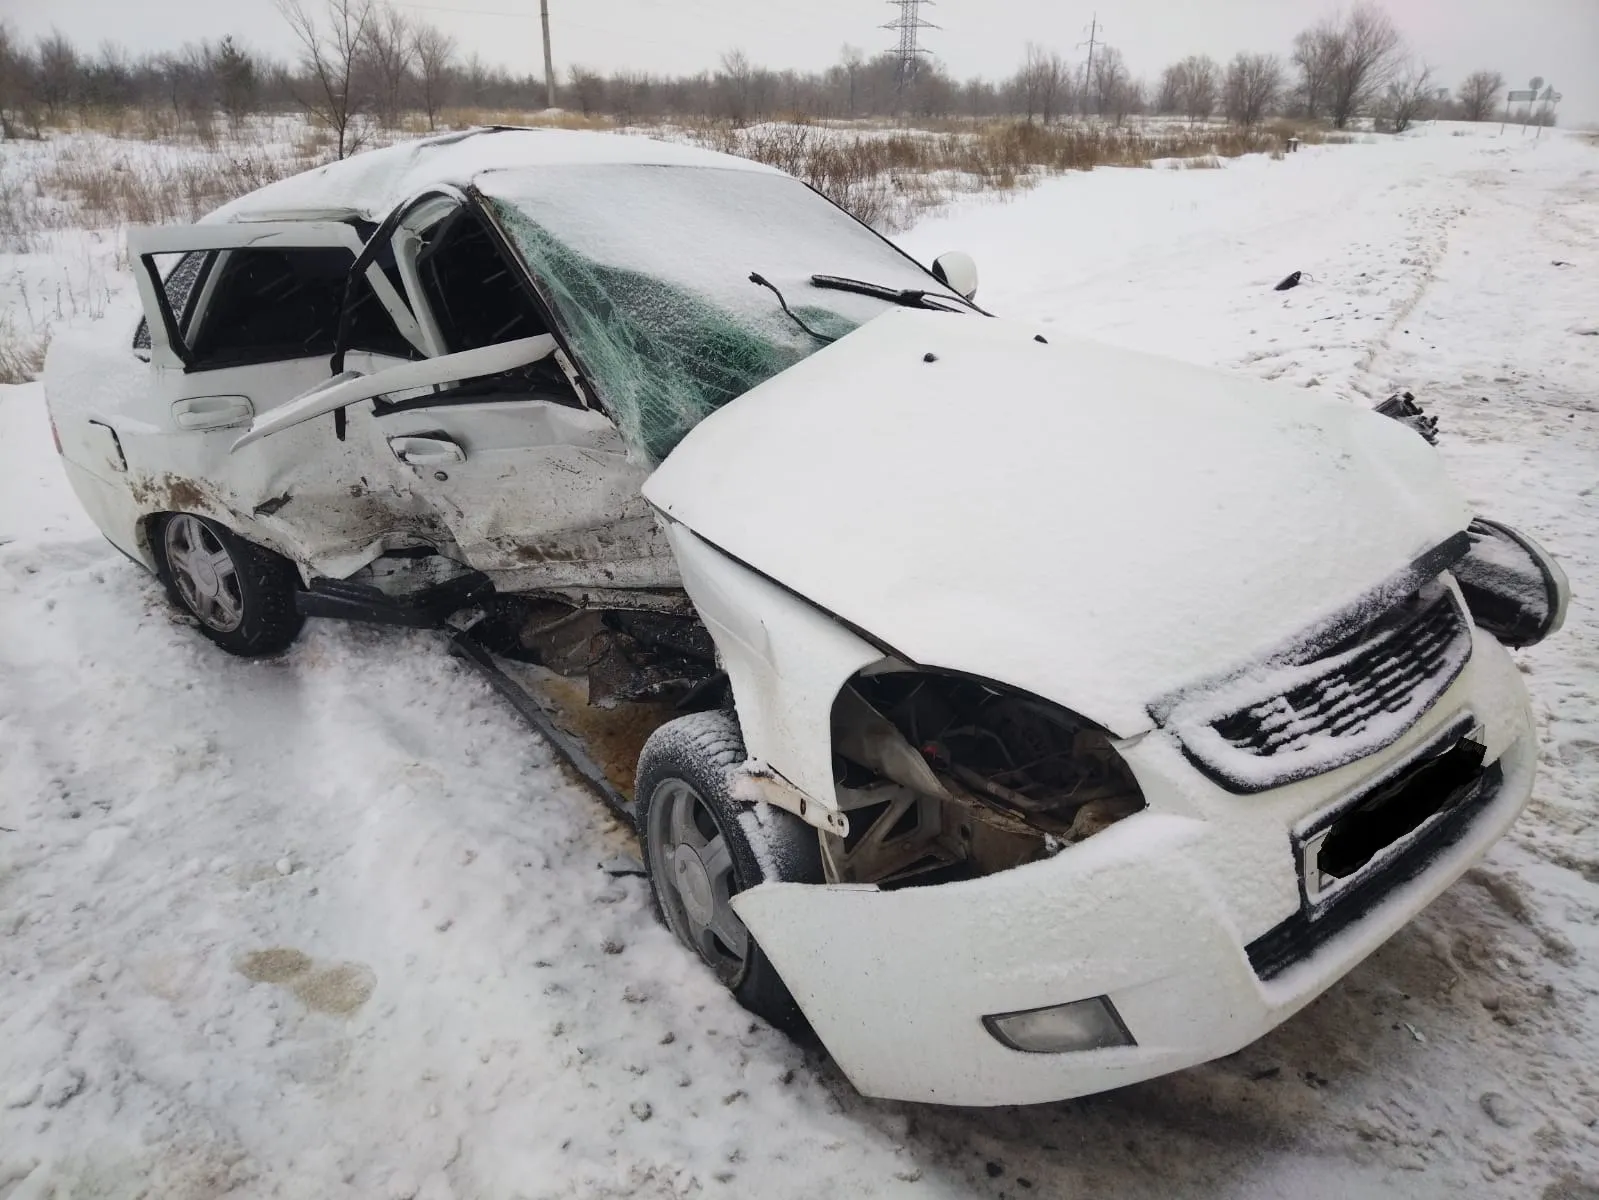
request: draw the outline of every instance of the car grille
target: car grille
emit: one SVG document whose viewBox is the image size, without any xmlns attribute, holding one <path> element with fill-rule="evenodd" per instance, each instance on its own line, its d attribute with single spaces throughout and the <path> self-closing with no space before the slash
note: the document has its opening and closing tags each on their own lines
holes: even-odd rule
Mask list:
<svg viewBox="0 0 1599 1200">
<path fill-rule="evenodd" d="M 1357 737 L 1384 715 L 1400 713 L 1413 702 L 1417 690 L 1444 677 L 1452 681 L 1459 668 L 1453 656 L 1464 626 L 1457 607 L 1447 594 L 1414 619 L 1315 680 L 1211 723 L 1224 740 L 1245 753 L 1265 757 L 1305 750 L 1317 739 Z"/>
<path fill-rule="evenodd" d="M 1471 655 L 1471 627 L 1453 592 L 1436 579 L 1333 645 L 1310 645 L 1280 655 L 1259 668 L 1209 686 L 1192 689 L 1168 704 L 1163 722 L 1177 733 L 1189 758 L 1208 775 L 1234 792 L 1257 792 L 1328 771 L 1371 754 L 1394 742 L 1418 721 L 1457 678 Z"/>
</svg>

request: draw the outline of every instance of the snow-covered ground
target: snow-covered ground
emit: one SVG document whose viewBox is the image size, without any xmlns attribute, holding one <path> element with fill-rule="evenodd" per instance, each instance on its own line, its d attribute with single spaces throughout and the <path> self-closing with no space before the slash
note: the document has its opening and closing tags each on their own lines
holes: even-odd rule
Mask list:
<svg viewBox="0 0 1599 1200">
<path fill-rule="evenodd" d="M 1438 125 L 1397 140 L 1228 162 L 1221 171 L 1106 170 L 1049 181 L 1007 202 L 972 198 L 902 239 L 922 258 L 956 246 L 978 256 L 988 307 L 1125 344 L 1371 400 L 1408 386 L 1443 419 L 1443 453 L 1485 513 L 1528 529 L 1564 560 L 1578 596 L 1565 632 L 1521 657 L 1544 731 L 1544 768 L 1529 812 L 1482 866 L 1309 1010 L 1233 1058 L 1100 1097 L 1029 1109 L 955 1110 L 863 1101 L 822 1057 L 754 1024 L 651 918 L 643 881 L 600 871 L 630 840 L 499 701 L 425 635 L 321 623 L 279 662 L 229 660 L 172 615 L 155 584 L 105 545 L 76 507 L 55 461 L 38 386 L 0 387 L 0 1197 L 258 1197 L 867 1196 L 1539 1196 L 1555 1200 L 1599 1196 L 1599 826 L 1592 817 L 1599 756 L 1599 148 L 1579 138 Z M 115 310 L 129 285 L 102 234 L 83 258 Z M 37 252 L 9 259 L 16 279 L 51 267 Z M 1270 286 L 1295 269 L 1311 281 L 1284 294 Z"/>
</svg>

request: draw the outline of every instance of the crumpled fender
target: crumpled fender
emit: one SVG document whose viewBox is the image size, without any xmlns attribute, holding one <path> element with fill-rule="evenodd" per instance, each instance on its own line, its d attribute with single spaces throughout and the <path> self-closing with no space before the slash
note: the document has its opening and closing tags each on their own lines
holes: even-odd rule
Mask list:
<svg viewBox="0 0 1599 1200">
<path fill-rule="evenodd" d="M 839 690 L 858 670 L 882 658 L 884 654 L 823 613 L 715 549 L 681 525 L 668 522 L 665 526 L 688 594 L 714 640 L 730 680 L 749 757 L 770 767 L 827 810 L 837 811 L 832 762 L 831 709 Z"/>
</svg>

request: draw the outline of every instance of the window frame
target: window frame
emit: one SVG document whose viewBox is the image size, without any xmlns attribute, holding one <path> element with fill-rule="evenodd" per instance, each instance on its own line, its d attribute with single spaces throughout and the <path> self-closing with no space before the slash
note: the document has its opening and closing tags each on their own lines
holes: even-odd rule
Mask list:
<svg viewBox="0 0 1599 1200">
<path fill-rule="evenodd" d="M 421 273 L 419 252 L 422 235 L 446 224 L 471 221 L 478 226 L 557 347 L 555 358 L 572 394 L 549 393 L 506 394 L 491 398 L 468 387 L 461 396 L 454 387 L 427 395 L 413 395 L 397 401 L 374 400 L 374 410 L 379 416 L 420 409 L 515 401 L 591 410 L 611 417 L 597 402 L 591 385 L 574 367 L 565 335 L 529 273 L 526 263 L 509 243 L 474 189 L 439 183 L 423 189 L 395 207 L 372 234 L 351 270 L 375 270 L 375 259 L 389 244 L 404 289 L 403 297 L 415 317 L 428 357 L 441 357 L 455 353 L 445 343 L 443 330 Z M 348 343 L 347 323 L 343 323 L 332 361 L 335 374 L 342 369 L 344 355 L 356 348 Z M 510 338 L 492 344 L 501 345 L 518 339 Z"/>
<path fill-rule="evenodd" d="M 196 363 L 185 334 L 202 322 L 213 296 L 221 252 L 239 249 L 346 249 L 355 261 L 359 260 L 367 246 L 353 225 L 331 221 L 265 221 L 134 228 L 128 234 L 128 255 L 136 261 L 135 280 L 150 328 L 150 360 L 154 365 L 194 373 L 297 359 L 270 356 L 252 360 L 209 364 Z M 155 260 L 159 254 L 214 251 L 199 297 L 190 303 L 182 323 L 173 311 Z M 403 339 L 423 354 L 427 354 L 421 331 L 413 313 L 380 267 L 373 263 L 365 271 L 372 288 Z"/>
</svg>

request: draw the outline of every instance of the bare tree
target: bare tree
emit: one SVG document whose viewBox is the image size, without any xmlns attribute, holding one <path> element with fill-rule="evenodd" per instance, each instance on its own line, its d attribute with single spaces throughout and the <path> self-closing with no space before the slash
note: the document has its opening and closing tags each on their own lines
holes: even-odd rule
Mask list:
<svg viewBox="0 0 1599 1200">
<path fill-rule="evenodd" d="M 584 116 L 591 116 L 604 104 L 606 93 L 606 79 L 596 71 L 574 64 L 569 69 L 572 100 Z"/>
<path fill-rule="evenodd" d="M 1257 125 L 1277 104 L 1281 95 L 1284 75 L 1282 61 L 1275 55 L 1240 52 L 1229 65 L 1223 89 L 1223 104 L 1228 119 L 1247 128 Z"/>
<path fill-rule="evenodd" d="M 445 102 L 447 87 L 456 48 L 455 40 L 431 24 L 419 23 L 413 31 L 413 52 L 417 65 L 419 96 L 431 131 L 436 128 L 436 119 Z"/>
<path fill-rule="evenodd" d="M 49 118 L 53 120 L 59 111 L 71 101 L 79 89 L 80 79 L 80 64 L 77 52 L 65 35 L 58 30 L 53 30 L 49 36 L 41 38 L 37 45 L 35 75 L 36 92 Z"/>
<path fill-rule="evenodd" d="M 1431 68 L 1419 61 L 1412 61 L 1403 66 L 1389 83 L 1378 105 L 1377 117 L 1380 125 L 1391 132 L 1402 133 L 1417 121 L 1427 119 L 1433 106 L 1436 89 Z"/>
<path fill-rule="evenodd" d="M 1153 110 L 1159 114 L 1175 114 L 1181 110 L 1184 81 L 1184 67 L 1182 63 L 1168 65 L 1163 71 L 1153 99 Z"/>
<path fill-rule="evenodd" d="M 296 90 L 300 104 L 312 118 L 324 122 L 335 134 L 339 159 L 359 149 L 363 140 L 358 121 L 370 102 L 359 77 L 359 67 L 374 19 L 373 0 L 326 0 L 326 27 L 304 6 L 303 0 L 275 0 L 301 46 L 301 64 L 305 78 Z"/>
<path fill-rule="evenodd" d="M 224 36 L 210 60 L 210 69 L 215 79 L 220 105 L 232 125 L 236 126 L 245 114 L 254 110 L 256 106 L 259 84 L 255 62 L 248 52 L 241 50 L 230 36 Z"/>
<path fill-rule="evenodd" d="M 722 54 L 719 71 L 716 76 L 716 89 L 721 101 L 722 113 L 731 119 L 734 124 L 741 126 L 748 123 L 753 117 L 756 97 L 755 69 L 744 51 L 737 49 Z"/>
<path fill-rule="evenodd" d="M 1330 115 L 1336 128 L 1344 129 L 1350 120 L 1366 111 L 1393 78 L 1402 53 L 1402 38 L 1385 11 L 1370 3 L 1364 3 L 1351 10 L 1340 28 L 1341 40 L 1330 78 Z"/>
<path fill-rule="evenodd" d="M 1179 99 L 1181 111 L 1192 121 L 1208 119 L 1216 106 L 1221 73 L 1215 61 L 1207 56 L 1188 56 L 1179 65 Z"/>
<path fill-rule="evenodd" d="M 1112 117 L 1119 125 L 1133 106 L 1135 89 L 1121 52 L 1115 47 L 1105 46 L 1096 58 L 1089 90 L 1097 114 Z"/>
<path fill-rule="evenodd" d="M 1026 49 L 1026 58 L 1013 83 L 1029 123 L 1038 115 L 1046 125 L 1051 123 L 1060 112 L 1070 107 L 1070 71 L 1060 55 L 1029 42 Z"/>
<path fill-rule="evenodd" d="M 386 126 L 396 126 L 403 108 L 415 52 L 414 36 L 408 19 L 397 9 L 384 3 L 374 13 L 367 32 L 366 45 L 366 58 L 372 72 L 378 117 Z"/>
<path fill-rule="evenodd" d="M 1468 76 L 1459 88 L 1457 96 L 1462 119 L 1480 122 L 1491 118 L 1499 97 L 1505 86 L 1504 77 L 1498 71 L 1479 70 Z"/>
<path fill-rule="evenodd" d="M 840 66 L 847 81 L 847 102 L 846 115 L 853 118 L 856 112 L 858 78 L 865 63 L 865 56 L 860 48 L 845 43 L 841 52 Z"/>
<path fill-rule="evenodd" d="M 0 139 L 17 138 L 19 128 L 25 124 L 30 124 L 28 111 L 32 80 L 31 63 L 16 41 L 8 25 L 0 21 Z"/>
<path fill-rule="evenodd" d="M 1299 90 L 1305 116 L 1313 120 L 1323 116 L 1331 107 L 1332 75 L 1342 52 L 1343 35 L 1335 20 L 1326 20 L 1311 29 L 1302 32 L 1295 37 L 1291 60 L 1300 73 Z"/>
</svg>

